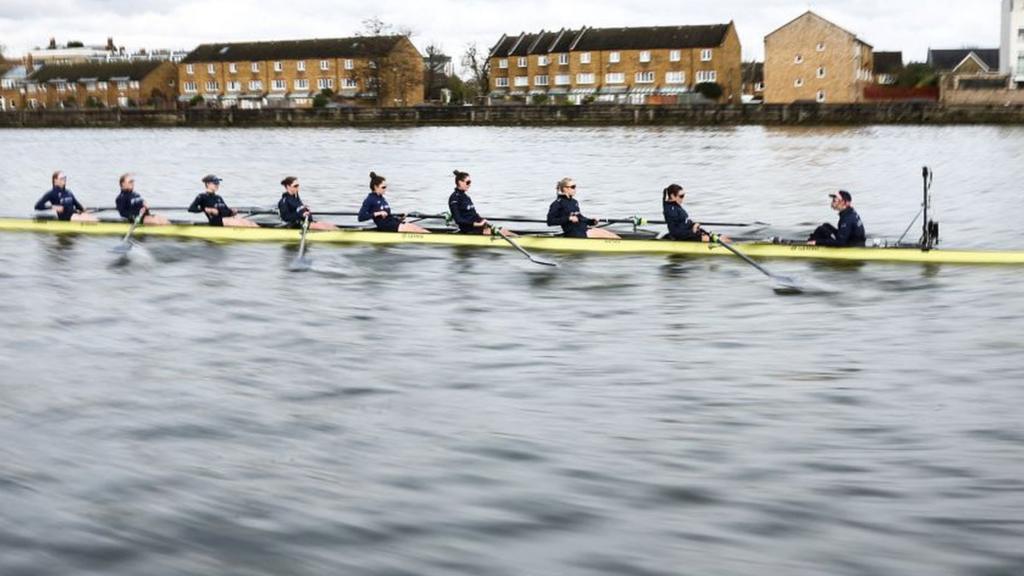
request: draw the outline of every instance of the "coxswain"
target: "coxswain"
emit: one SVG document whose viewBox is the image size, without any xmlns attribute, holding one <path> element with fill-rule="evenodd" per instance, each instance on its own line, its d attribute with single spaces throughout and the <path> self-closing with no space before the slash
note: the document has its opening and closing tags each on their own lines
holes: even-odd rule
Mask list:
<svg viewBox="0 0 1024 576">
<path fill-rule="evenodd" d="M 297 177 L 289 176 L 280 181 L 284 191 L 278 203 L 279 214 L 283 222 L 292 227 L 301 227 L 304 220 L 309 220 L 309 229 L 328 230 L 337 230 L 336 226 L 326 222 L 318 222 L 314 220 L 312 211 L 302 200 L 299 195 L 300 185 Z"/>
<path fill-rule="evenodd" d="M 372 220 L 379 231 L 417 233 L 423 234 L 430 233 L 429 230 L 415 224 L 405 222 L 405 218 L 394 215 L 385 196 L 388 187 L 388 183 L 385 177 L 371 171 L 369 186 L 370 192 L 364 200 L 358 215 L 358 221 L 363 222 Z"/>
<path fill-rule="evenodd" d="M 134 222 L 141 213 L 142 217 L 141 224 L 155 226 L 169 225 L 170 221 L 164 217 L 152 213 L 144 199 L 134 189 L 135 182 L 133 174 L 124 174 L 119 178 L 120 192 L 116 199 L 115 204 L 120 216 L 129 221 Z"/>
<path fill-rule="evenodd" d="M 204 177 L 202 181 L 205 187 L 205 192 L 198 194 L 188 209 L 189 213 L 205 213 L 210 226 L 221 227 L 259 227 L 256 223 L 246 219 L 237 217 L 238 211 L 230 208 L 218 193 L 220 185 L 223 180 L 211 174 Z"/>
<path fill-rule="evenodd" d="M 677 241 L 709 242 L 713 239 L 713 235 L 702 228 L 700 223 L 692 221 L 682 205 L 686 195 L 683 187 L 677 184 L 672 184 L 663 190 L 663 215 L 668 228 L 668 238 Z M 723 235 L 718 237 L 727 242 L 731 240 L 728 236 Z"/>
<path fill-rule="evenodd" d="M 79 202 L 71 191 L 66 188 L 67 177 L 63 171 L 57 171 L 52 174 L 52 188 L 41 197 L 33 208 L 38 211 L 52 209 L 58 220 L 65 221 L 97 221 L 96 217 L 86 212 L 85 207 Z"/>
<path fill-rule="evenodd" d="M 561 226 L 565 237 L 572 238 L 587 238 L 620 239 L 618 235 L 608 230 L 597 228 L 598 220 L 582 215 L 579 204 L 575 197 L 577 189 L 577 183 L 571 178 L 562 178 L 556 185 L 556 198 L 550 206 L 546 221 L 548 226 Z"/>
<path fill-rule="evenodd" d="M 832 209 L 839 213 L 838 227 L 826 223 L 818 227 L 809 238 L 807 243 L 811 245 L 834 247 L 861 247 L 866 245 L 866 232 L 862 221 L 859 215 L 852 206 L 852 195 L 843 189 L 830 195 Z"/>
</svg>

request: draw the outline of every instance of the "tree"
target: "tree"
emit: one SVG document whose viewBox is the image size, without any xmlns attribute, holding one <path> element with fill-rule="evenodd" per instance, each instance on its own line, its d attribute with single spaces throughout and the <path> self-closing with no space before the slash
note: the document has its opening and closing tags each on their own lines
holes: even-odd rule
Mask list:
<svg viewBox="0 0 1024 576">
<path fill-rule="evenodd" d="M 481 53 L 476 43 L 468 43 L 461 61 L 463 68 L 467 70 L 469 74 L 471 83 L 475 85 L 477 96 L 487 94 L 490 88 L 489 75 L 489 64 L 485 54 Z"/>
<path fill-rule="evenodd" d="M 68 41 L 66 45 L 67 48 L 80 48 L 84 47 L 84 43 L 80 41 Z"/>
<path fill-rule="evenodd" d="M 723 94 L 723 90 L 721 86 L 714 82 L 704 82 L 696 85 L 694 90 L 709 100 L 716 101 L 720 99 Z"/>
<path fill-rule="evenodd" d="M 426 99 L 436 99 L 440 97 L 440 90 L 446 86 L 448 80 L 447 75 L 444 70 L 447 58 L 442 49 L 437 43 L 433 43 L 426 47 L 424 93 Z"/>
<path fill-rule="evenodd" d="M 369 91 L 375 92 L 377 106 L 384 106 L 386 96 L 392 96 L 397 103 L 406 104 L 407 88 L 411 82 L 420 83 L 423 79 L 423 65 L 422 58 L 409 39 L 414 33 L 411 28 L 400 27 L 384 22 L 379 18 L 373 17 L 362 22 L 363 30 L 356 35 L 366 39 L 362 48 L 367 64 L 366 70 L 352 70 L 349 74 L 350 78 L 357 81 L 362 80 L 362 85 Z M 389 41 L 398 36 L 398 43 Z"/>
<path fill-rule="evenodd" d="M 925 63 L 910 63 L 899 72 L 897 79 L 897 85 L 910 88 L 919 87 L 929 87 L 938 85 L 939 76 L 933 68 Z"/>
<path fill-rule="evenodd" d="M 4 61 L 5 59 L 6 46 L 2 44 L 0 44 L 0 62 Z"/>
</svg>

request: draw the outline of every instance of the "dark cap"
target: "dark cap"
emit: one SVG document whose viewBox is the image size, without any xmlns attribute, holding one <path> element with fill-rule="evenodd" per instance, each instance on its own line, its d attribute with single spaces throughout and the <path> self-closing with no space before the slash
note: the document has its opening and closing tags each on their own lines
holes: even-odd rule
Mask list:
<svg viewBox="0 0 1024 576">
<path fill-rule="evenodd" d="M 205 184 L 213 183 L 219 185 L 223 180 L 212 174 L 210 174 L 205 176 L 201 181 Z"/>
<path fill-rule="evenodd" d="M 834 198 L 838 196 L 842 198 L 846 203 L 852 203 L 852 195 L 848 192 L 844 190 L 841 190 L 836 193 L 830 194 L 830 197 Z"/>
</svg>

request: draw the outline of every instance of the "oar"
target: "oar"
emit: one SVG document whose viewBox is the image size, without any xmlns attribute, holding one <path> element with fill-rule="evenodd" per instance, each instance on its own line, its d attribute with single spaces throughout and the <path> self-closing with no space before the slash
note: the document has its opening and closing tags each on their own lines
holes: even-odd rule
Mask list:
<svg viewBox="0 0 1024 576">
<path fill-rule="evenodd" d="M 773 291 L 782 294 L 801 294 L 804 290 L 794 278 L 786 276 L 782 276 L 774 274 L 742 252 L 729 242 L 722 240 L 720 236 L 708 234 L 712 241 L 719 244 L 755 268 L 774 281 Z M 707 234 L 704 230 L 700 233 Z"/>
<path fill-rule="evenodd" d="M 142 210 L 136 217 L 132 223 L 128 231 L 120 244 L 110 249 L 111 252 L 122 255 L 127 255 L 131 250 L 133 246 L 132 237 L 134 232 L 143 219 L 146 210 Z"/>
<path fill-rule="evenodd" d="M 307 214 L 303 221 L 301 235 L 299 253 L 289 267 L 292 272 L 308 271 L 312 265 L 312 261 L 305 256 L 306 239 L 310 222 L 310 218 Z"/>
<path fill-rule="evenodd" d="M 538 258 L 534 256 L 526 250 L 510 237 L 500 228 L 495 228 L 496 233 L 504 239 L 532 262 L 539 265 L 553 267 L 558 267 L 559 265 L 554 262 Z"/>
</svg>

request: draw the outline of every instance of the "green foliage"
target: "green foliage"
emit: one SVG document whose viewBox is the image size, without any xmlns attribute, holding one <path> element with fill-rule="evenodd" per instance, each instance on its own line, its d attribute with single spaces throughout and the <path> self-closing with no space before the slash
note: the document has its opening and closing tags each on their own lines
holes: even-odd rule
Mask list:
<svg viewBox="0 0 1024 576">
<path fill-rule="evenodd" d="M 335 93 L 332 89 L 328 88 L 323 88 L 325 89 L 322 89 L 319 95 L 321 95 L 328 99 L 328 100 L 332 99 L 335 95 Z"/>
<path fill-rule="evenodd" d="M 330 102 L 330 98 L 322 92 L 314 96 L 312 106 L 313 104 L 313 108 L 323 108 Z"/>
<path fill-rule="evenodd" d="M 189 107 L 196 107 L 204 103 L 204 99 L 201 95 L 197 95 L 193 96 L 189 101 Z"/>
<path fill-rule="evenodd" d="M 717 101 L 723 96 L 723 90 L 721 86 L 714 82 L 706 82 L 697 84 L 694 90 L 699 94 L 710 100 Z"/>
<path fill-rule="evenodd" d="M 536 94 L 531 99 L 531 103 L 534 105 L 545 105 L 549 104 L 549 96 L 546 94 Z"/>
<path fill-rule="evenodd" d="M 582 100 L 582 104 L 587 105 L 594 103 L 596 100 L 596 96 L 594 95 L 586 95 Z"/>
<path fill-rule="evenodd" d="M 912 88 L 917 87 L 930 87 L 937 86 L 939 82 L 939 74 L 931 67 L 925 63 L 909 63 L 897 76 L 897 86 Z"/>
<path fill-rule="evenodd" d="M 98 98 L 94 96 L 90 96 L 86 101 L 85 106 L 88 108 L 95 109 L 104 108 L 105 106 L 103 102 Z"/>
<path fill-rule="evenodd" d="M 84 47 L 84 46 L 83 42 L 79 41 L 68 41 L 66 46 L 68 47 L 66 48 L 80 48 Z"/>
</svg>

